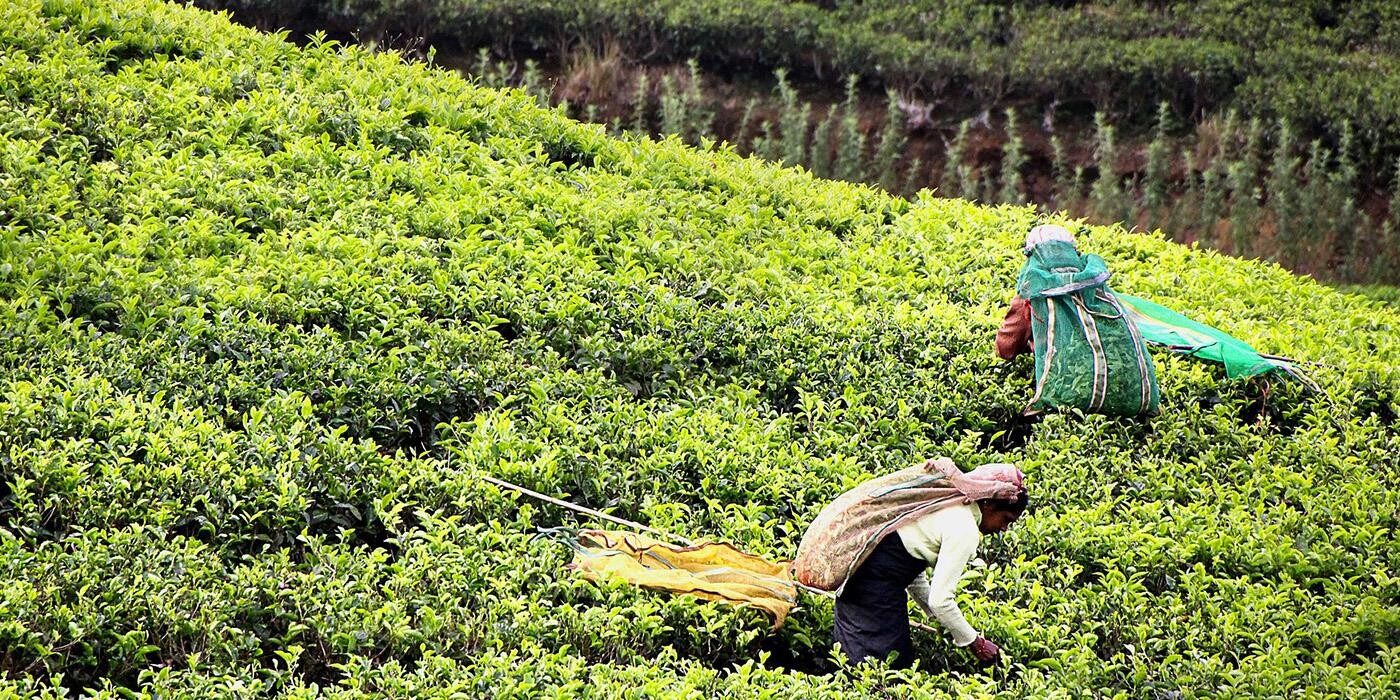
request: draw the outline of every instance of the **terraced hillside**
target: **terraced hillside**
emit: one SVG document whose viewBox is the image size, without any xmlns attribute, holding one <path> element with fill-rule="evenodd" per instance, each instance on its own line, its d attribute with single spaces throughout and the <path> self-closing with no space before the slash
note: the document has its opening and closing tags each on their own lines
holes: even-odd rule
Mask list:
<svg viewBox="0 0 1400 700">
<path fill-rule="evenodd" d="M 1326 396 L 1309 397 L 1295 385 L 1232 383 L 1213 367 L 1158 355 L 1165 414 L 1147 423 L 1063 413 L 1028 426 L 1015 418 L 1028 396 L 1029 362 L 996 362 L 991 339 L 1020 261 L 1016 245 L 1035 212 L 928 198 L 915 202 L 673 142 L 620 141 L 541 109 L 527 95 L 483 90 L 444 73 L 324 42 L 301 49 L 206 13 L 150 0 L 16 2 L 0 4 L 0 579 L 0 692 L 53 697 L 90 690 L 112 697 L 384 696 L 557 697 L 1293 696 L 1383 697 L 1400 683 L 1399 409 L 1400 330 L 1385 306 L 1283 272 L 1107 228 L 1086 229 L 1082 244 L 1110 259 L 1118 288 L 1169 304 L 1268 350 L 1309 360 Z M 933 455 L 1018 461 L 1033 479 L 1033 508 L 1023 523 L 987 547 L 961 601 L 970 618 L 1010 654 L 1009 665 L 984 671 L 940 636 L 920 636 L 921 668 L 912 674 L 830 674 L 830 604 L 812 598 L 775 634 L 757 613 L 581 580 L 564 569 L 570 551 L 535 532 L 578 520 L 483 483 L 490 474 L 693 537 L 721 538 L 770 557 L 790 557 L 807 521 L 833 496 L 864 478 Z"/>
</svg>

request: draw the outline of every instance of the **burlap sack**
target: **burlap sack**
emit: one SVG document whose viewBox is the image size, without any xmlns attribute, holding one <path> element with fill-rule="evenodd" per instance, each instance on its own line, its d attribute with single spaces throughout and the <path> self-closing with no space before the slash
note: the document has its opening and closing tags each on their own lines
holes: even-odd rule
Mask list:
<svg viewBox="0 0 1400 700">
<path fill-rule="evenodd" d="M 1000 470 L 986 470 L 983 474 L 998 473 L 995 477 L 984 479 L 962 473 L 950 459 L 941 458 L 865 482 L 842 495 L 822 510 L 804 535 L 793 563 L 793 578 L 804 585 L 839 593 L 852 573 L 859 567 L 887 534 L 922 516 L 942 508 L 989 498 L 1014 498 L 1019 488 L 1019 471 L 1014 481 L 1002 480 Z"/>
</svg>

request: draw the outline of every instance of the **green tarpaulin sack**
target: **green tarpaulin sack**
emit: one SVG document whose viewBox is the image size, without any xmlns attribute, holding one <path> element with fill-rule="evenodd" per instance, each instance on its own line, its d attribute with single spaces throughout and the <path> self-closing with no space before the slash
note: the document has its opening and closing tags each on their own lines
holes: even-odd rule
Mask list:
<svg viewBox="0 0 1400 700">
<path fill-rule="evenodd" d="M 1128 312 L 1106 285 L 1111 274 L 1100 257 L 1089 254 L 1081 255 L 1072 244 L 1049 240 L 1033 247 L 1018 279 L 1018 294 L 1030 303 L 1035 365 L 1035 393 L 1027 410 L 1028 414 L 1056 408 L 1077 408 L 1091 412 L 1126 416 L 1158 413 L 1159 394 L 1154 367 L 1143 339 Z"/>
<path fill-rule="evenodd" d="M 1229 378 L 1251 377 L 1276 371 L 1281 371 L 1309 383 L 1306 377 L 1289 360 L 1263 356 L 1248 344 L 1217 329 L 1195 321 L 1171 309 L 1147 300 L 1116 292 L 1115 297 L 1128 312 L 1134 324 L 1146 342 L 1186 356 L 1218 362 L 1223 365 Z"/>
</svg>

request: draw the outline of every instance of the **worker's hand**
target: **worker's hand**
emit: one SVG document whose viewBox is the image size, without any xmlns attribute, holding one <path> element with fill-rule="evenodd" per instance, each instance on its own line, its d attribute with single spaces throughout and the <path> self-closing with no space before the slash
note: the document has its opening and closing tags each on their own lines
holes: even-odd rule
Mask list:
<svg viewBox="0 0 1400 700">
<path fill-rule="evenodd" d="M 978 636 L 968 647 L 971 653 L 982 663 L 991 663 L 997 661 L 1000 656 L 1000 650 L 997 645 L 983 637 Z"/>
</svg>

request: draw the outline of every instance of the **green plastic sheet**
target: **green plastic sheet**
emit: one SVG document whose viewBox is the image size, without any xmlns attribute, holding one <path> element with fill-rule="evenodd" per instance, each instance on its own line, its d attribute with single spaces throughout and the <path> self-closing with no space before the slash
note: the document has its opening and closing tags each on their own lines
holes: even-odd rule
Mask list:
<svg viewBox="0 0 1400 700">
<path fill-rule="evenodd" d="M 1192 320 L 1177 312 L 1153 302 L 1118 292 L 1116 296 L 1129 313 L 1142 336 L 1148 343 L 1164 347 L 1179 353 L 1224 364 L 1227 377 L 1234 378 L 1255 376 L 1277 370 L 1292 373 L 1292 366 L 1285 362 L 1263 357 L 1248 344 L 1217 329 Z"/>
</svg>

